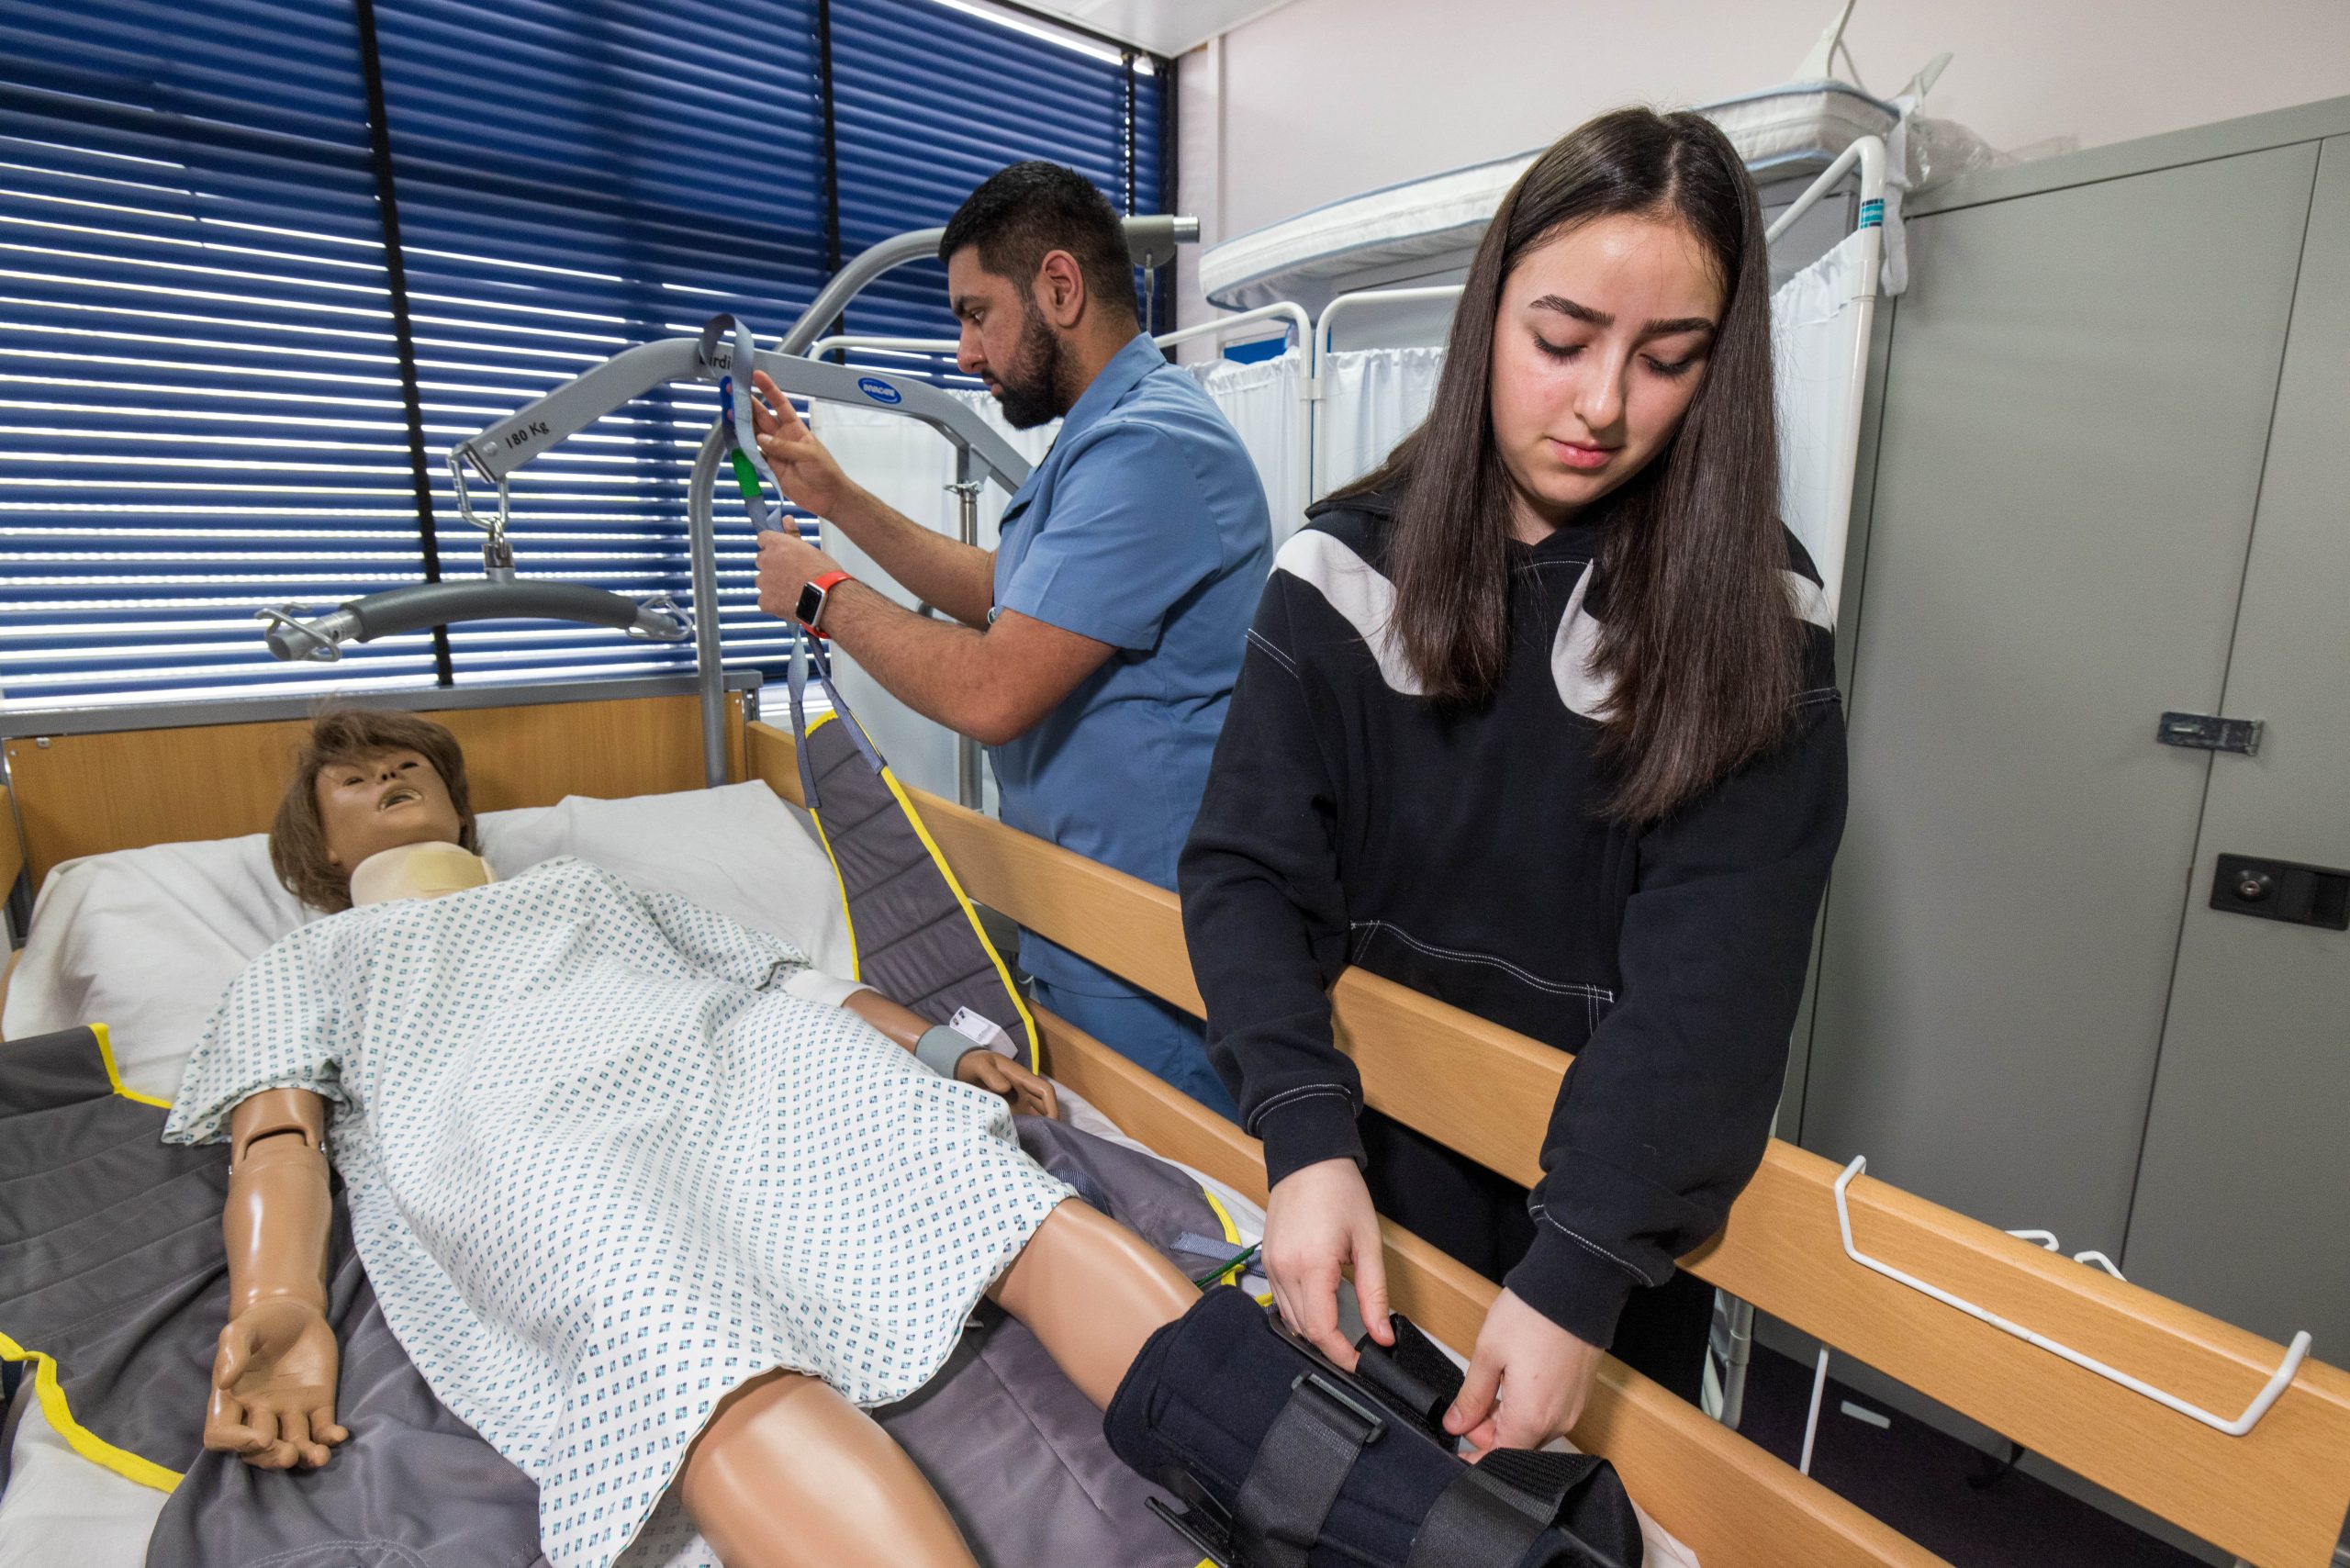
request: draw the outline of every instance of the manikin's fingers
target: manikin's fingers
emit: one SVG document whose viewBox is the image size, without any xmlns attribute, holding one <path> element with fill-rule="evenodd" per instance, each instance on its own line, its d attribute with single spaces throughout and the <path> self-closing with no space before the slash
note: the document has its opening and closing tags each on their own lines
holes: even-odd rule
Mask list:
<svg viewBox="0 0 2350 1568">
<path fill-rule="evenodd" d="M 1380 1345 L 1393 1347 L 1395 1336 L 1390 1320 L 1383 1260 L 1383 1251 L 1374 1216 L 1366 1233 L 1359 1233 L 1354 1240 L 1353 1276 L 1360 1311 L 1371 1337 Z"/>
<path fill-rule="evenodd" d="M 312 1440 L 308 1412 L 303 1409 L 291 1409 L 281 1416 L 282 1439 L 293 1451 L 298 1463 L 307 1468 L 314 1468 L 325 1462 L 325 1449 Z"/>
<path fill-rule="evenodd" d="M 1058 1119 L 1058 1099 L 1055 1088 L 1049 1080 L 1039 1077 L 1035 1081 L 1036 1096 L 1040 1105 L 1039 1114 L 1048 1119 Z"/>
<path fill-rule="evenodd" d="M 317 1439 L 330 1446 L 338 1445 L 348 1440 L 350 1435 L 347 1429 L 338 1424 L 335 1419 L 332 1396 L 330 1395 L 311 1410 L 310 1416 L 312 1433 Z"/>
<path fill-rule="evenodd" d="M 214 1385 L 220 1390 L 232 1390 L 244 1371 L 249 1358 L 245 1338 L 232 1326 L 224 1329 L 220 1338 L 214 1372 Z"/>
</svg>

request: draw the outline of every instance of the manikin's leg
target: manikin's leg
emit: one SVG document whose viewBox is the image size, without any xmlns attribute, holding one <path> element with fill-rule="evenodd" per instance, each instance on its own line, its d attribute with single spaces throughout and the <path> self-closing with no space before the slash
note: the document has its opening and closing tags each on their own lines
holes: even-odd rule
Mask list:
<svg viewBox="0 0 2350 1568">
<path fill-rule="evenodd" d="M 950 1515 L 911 1459 L 878 1424 L 817 1379 L 778 1372 L 745 1384 L 720 1405 L 687 1458 L 678 1485 L 687 1511 L 726 1568 L 969 1568 L 974 1562 Z M 1070 1380 L 1098 1406 L 1105 1407 L 1147 1336 L 1198 1301 L 1198 1290 L 1139 1237 L 1080 1201 L 1069 1199 L 1053 1211 L 989 1294 L 1035 1333 Z"/>
<path fill-rule="evenodd" d="M 949 1512 L 909 1456 L 874 1420 L 817 1378 L 780 1371 L 745 1383 L 722 1403 L 688 1453 L 678 1484 L 683 1506 L 726 1568 L 977 1568 Z"/>
<path fill-rule="evenodd" d="M 1056 1207 L 989 1294 L 1035 1334 L 1065 1373 L 1096 1406 L 1105 1408 L 1147 1338 L 1159 1327 L 1181 1316 L 1201 1296 L 1198 1289 L 1136 1234 L 1074 1198 Z"/>
</svg>

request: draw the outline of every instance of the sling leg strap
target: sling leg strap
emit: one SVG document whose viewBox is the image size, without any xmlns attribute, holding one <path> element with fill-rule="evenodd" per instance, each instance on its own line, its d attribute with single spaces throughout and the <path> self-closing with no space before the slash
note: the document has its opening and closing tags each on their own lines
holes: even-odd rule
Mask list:
<svg viewBox="0 0 2350 1568">
<path fill-rule="evenodd" d="M 1614 1568 L 1621 1560 L 1611 1551 L 1565 1530 L 1560 1522 L 1572 1495 L 1604 1462 L 1592 1455 L 1553 1450 L 1496 1450 L 1457 1475 L 1433 1505 L 1416 1534 L 1404 1568 L 1516 1568 L 1544 1531 L 1560 1529 L 1559 1551 L 1544 1561 L 1584 1568 Z"/>
<path fill-rule="evenodd" d="M 1404 1568 L 1516 1568 L 1549 1524 L 1530 1512 L 1514 1490 L 1470 1467 L 1458 1475 L 1440 1494 L 1416 1533 Z"/>
<path fill-rule="evenodd" d="M 1293 1382 L 1290 1397 L 1268 1431 L 1234 1502 L 1234 1540 L 1248 1568 L 1304 1568 L 1307 1551 L 1317 1542 L 1331 1508 L 1362 1450 L 1384 1433 L 1385 1419 L 1317 1372 L 1306 1372 Z"/>
</svg>

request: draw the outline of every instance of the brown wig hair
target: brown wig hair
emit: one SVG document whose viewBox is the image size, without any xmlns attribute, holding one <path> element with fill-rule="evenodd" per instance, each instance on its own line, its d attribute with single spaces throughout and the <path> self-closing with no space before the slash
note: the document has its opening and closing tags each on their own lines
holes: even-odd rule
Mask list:
<svg viewBox="0 0 2350 1568">
<path fill-rule="evenodd" d="M 478 839 L 463 752 L 453 734 L 437 722 L 410 712 L 332 707 L 316 715 L 269 833 L 271 863 L 283 885 L 306 905 L 331 913 L 350 908 L 349 868 L 337 868 L 330 860 L 316 793 L 316 780 L 321 772 L 335 766 L 362 762 L 395 751 L 413 751 L 424 756 L 442 779 L 460 823 L 460 846 L 478 854 Z"/>
<path fill-rule="evenodd" d="M 1509 483 L 1492 434 L 1490 367 L 1504 281 L 1523 255 L 1579 224 L 1617 214 L 1675 222 L 1694 236 L 1717 269 L 1726 297 L 1704 379 L 1676 433 L 1646 468 L 1598 504 L 1607 520 L 1595 581 L 1606 599 L 1595 663 L 1615 691 L 1599 747 L 1615 778 L 1604 813 L 1633 826 L 1662 820 L 1785 736 L 1800 676 L 1801 633 L 1782 574 L 1788 563 L 1777 511 L 1779 487 L 1764 229 L 1753 187 L 1728 138 L 1700 115 L 1626 108 L 1587 121 L 1540 154 L 1503 200 L 1467 274 L 1430 413 L 1376 471 L 1335 494 L 1338 500 L 1384 489 L 1399 493 L 1390 565 L 1396 589 L 1395 631 L 1427 692 L 1449 705 L 1474 706 L 1492 698 L 1508 655 Z"/>
</svg>

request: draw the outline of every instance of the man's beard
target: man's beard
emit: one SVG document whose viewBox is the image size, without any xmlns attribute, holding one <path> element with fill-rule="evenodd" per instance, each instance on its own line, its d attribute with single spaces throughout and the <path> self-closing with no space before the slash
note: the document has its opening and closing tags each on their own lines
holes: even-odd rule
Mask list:
<svg viewBox="0 0 2350 1568">
<path fill-rule="evenodd" d="M 1013 361 L 998 378 L 995 389 L 1006 422 L 1015 429 L 1027 430 L 1063 417 L 1074 399 L 1067 395 L 1067 349 L 1031 302 L 1027 302 L 1021 333 Z"/>
</svg>

